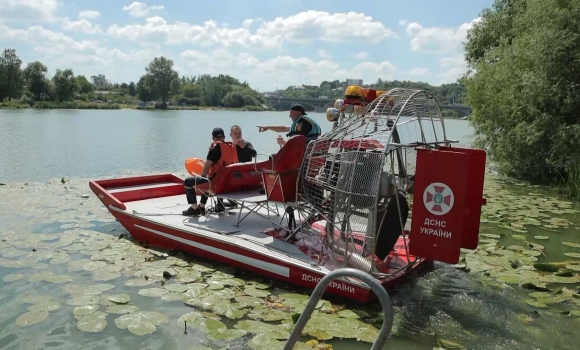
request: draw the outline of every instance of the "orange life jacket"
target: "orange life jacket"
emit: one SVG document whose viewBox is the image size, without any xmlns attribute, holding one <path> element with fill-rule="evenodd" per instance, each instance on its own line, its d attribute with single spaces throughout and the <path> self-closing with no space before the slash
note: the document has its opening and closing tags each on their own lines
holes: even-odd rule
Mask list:
<svg viewBox="0 0 580 350">
<path fill-rule="evenodd" d="M 217 144 L 220 148 L 221 152 L 221 156 L 218 162 L 214 162 L 210 167 L 209 173 L 208 175 L 210 179 L 216 175 L 225 167 L 229 165 L 234 164 L 239 162 L 237 152 L 236 145 L 231 142 L 214 141 L 210 146 L 210 150 Z"/>
</svg>

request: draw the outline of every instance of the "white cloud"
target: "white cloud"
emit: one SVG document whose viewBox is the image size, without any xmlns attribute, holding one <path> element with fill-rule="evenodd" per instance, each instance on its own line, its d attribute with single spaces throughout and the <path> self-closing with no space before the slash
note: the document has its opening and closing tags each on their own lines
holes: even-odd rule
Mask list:
<svg viewBox="0 0 580 350">
<path fill-rule="evenodd" d="M 79 19 L 85 18 L 86 19 L 95 19 L 99 17 L 100 16 L 100 12 L 99 11 L 89 10 L 87 11 L 83 11 L 79 12 L 79 16 L 78 14 Z"/>
<path fill-rule="evenodd" d="M 331 57 L 331 56 L 326 50 L 322 50 L 322 49 L 318 51 L 318 54 L 320 58 L 325 59 L 330 59 Z"/>
<path fill-rule="evenodd" d="M 58 54 L 69 52 L 82 52 L 88 50 L 94 50 L 99 46 L 96 42 L 87 40 L 77 41 L 62 33 L 57 33 L 46 29 L 40 26 L 33 26 L 26 29 L 12 29 L 2 25 L 0 25 L 0 36 L 3 40 L 10 41 L 15 41 L 30 44 L 35 47 L 44 47 L 51 52 Z"/>
<path fill-rule="evenodd" d="M 408 23 L 406 30 L 407 34 L 412 37 L 410 44 L 411 51 L 435 53 L 440 54 L 458 52 L 463 51 L 463 42 L 466 40 L 467 32 L 473 25 L 482 19 L 477 18 L 468 23 L 464 23 L 457 28 L 433 27 L 423 27 L 417 22 Z"/>
<path fill-rule="evenodd" d="M 440 83 L 443 84 L 454 83 L 461 76 L 467 71 L 467 66 L 463 54 L 457 54 L 453 56 L 441 58 L 439 61 L 439 65 L 444 70 L 438 75 L 440 79 Z"/>
<path fill-rule="evenodd" d="M 230 29 L 224 26 L 220 26 L 214 21 L 207 21 L 200 25 L 194 25 L 182 22 L 177 22 L 173 24 L 169 24 L 161 17 L 155 16 L 146 19 L 145 25 L 137 24 L 122 26 L 113 25 L 107 29 L 107 33 L 116 38 L 120 38 L 140 42 L 148 42 L 174 44 L 181 44 L 188 43 L 200 45 L 202 47 L 207 47 L 215 45 L 225 46 L 227 47 L 235 44 L 248 47 L 249 46 L 260 48 L 275 48 L 280 47 L 282 40 L 281 36 L 267 37 L 251 34 L 249 30 L 245 28 Z"/>
<path fill-rule="evenodd" d="M 60 4 L 58 0 L 2 0 L 0 3 L 0 22 L 51 22 L 57 20 L 55 14 Z"/>
<path fill-rule="evenodd" d="M 407 21 L 405 20 L 399 20 L 398 24 L 401 26 L 405 26 L 407 23 Z"/>
<path fill-rule="evenodd" d="M 304 43 L 320 40 L 334 43 L 348 41 L 375 43 L 387 37 L 397 35 L 379 22 L 363 14 L 355 12 L 330 14 L 326 12 L 309 11 L 286 17 L 279 17 L 271 21 L 263 21 L 253 34 L 248 28 L 261 19 L 251 19 L 245 20 L 241 28 L 229 28 L 229 26 L 220 25 L 214 21 L 207 21 L 200 25 L 183 22 L 168 23 L 165 19 L 159 16 L 150 17 L 145 20 L 145 24 L 132 24 L 123 26 L 113 25 L 108 29 L 107 33 L 114 37 L 128 40 L 141 42 L 145 41 L 172 44 L 192 43 L 204 46 L 221 46 L 240 45 L 246 47 L 250 47 L 271 49 L 280 48 L 284 41 Z"/>
<path fill-rule="evenodd" d="M 152 12 L 164 10 L 164 6 L 155 5 L 153 6 L 148 6 L 144 3 L 140 2 L 134 2 L 129 5 L 129 6 L 125 6 L 124 5 L 123 10 L 128 11 L 131 16 L 138 17 L 144 17 L 149 16 Z"/>
<path fill-rule="evenodd" d="M 432 73 L 426 68 L 422 68 L 416 67 L 418 68 L 414 68 L 408 71 L 407 74 L 411 76 L 424 76 L 429 75 Z"/>
<path fill-rule="evenodd" d="M 286 55 L 282 55 L 266 60 L 260 60 L 247 53 L 234 55 L 223 49 L 219 49 L 212 52 L 190 50 L 182 52 L 180 56 L 182 65 L 192 67 L 196 72 L 214 74 L 230 74 L 242 80 L 246 80 L 253 86 L 263 89 L 273 89 L 277 86 L 289 86 L 307 82 L 320 82 L 324 80 L 343 80 L 349 76 L 361 78 L 367 81 L 375 81 L 379 78 L 385 79 L 393 79 L 397 68 L 389 62 L 364 62 L 349 68 L 344 68 L 332 60 L 324 59 L 317 61 L 304 57 L 294 57 Z M 276 77 L 275 81 L 271 80 L 274 75 Z"/>
<path fill-rule="evenodd" d="M 257 34 L 263 36 L 271 36 L 280 35 L 286 40 L 296 42 L 307 43 L 311 42 L 315 39 L 331 42 L 356 41 L 357 42 L 378 42 L 383 39 L 389 37 L 396 37 L 396 33 L 384 26 L 381 22 L 373 20 L 373 18 L 362 13 L 349 12 L 347 13 L 336 13 L 332 14 L 322 11 L 313 11 L 311 10 L 287 17 L 279 17 L 271 21 L 264 22 L 257 31 Z"/>
<path fill-rule="evenodd" d="M 466 72 L 466 67 L 463 55 L 463 45 L 466 40 L 468 31 L 477 23 L 482 19 L 478 17 L 467 23 L 462 23 L 458 28 L 430 27 L 423 27 L 417 22 L 408 23 L 406 30 L 407 34 L 411 37 L 410 46 L 412 51 L 438 54 L 447 56 L 440 59 L 439 64 L 443 71 L 438 74 L 441 83 L 451 83 L 456 82 L 461 75 Z"/>
<path fill-rule="evenodd" d="M 367 59 L 369 56 L 370 55 L 366 52 L 362 52 L 355 54 L 354 57 L 360 59 Z"/>
</svg>

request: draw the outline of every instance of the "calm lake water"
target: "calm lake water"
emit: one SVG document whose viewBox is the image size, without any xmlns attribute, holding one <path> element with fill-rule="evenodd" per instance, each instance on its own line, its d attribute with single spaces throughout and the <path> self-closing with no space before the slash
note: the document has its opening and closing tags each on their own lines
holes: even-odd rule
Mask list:
<svg viewBox="0 0 580 350">
<path fill-rule="evenodd" d="M 119 175 L 168 172 L 184 175 L 183 160 L 192 156 L 203 157 L 211 140 L 211 130 L 218 125 L 227 130 L 233 124 L 242 125 L 245 140 L 251 141 L 260 153 L 274 153 L 278 148 L 274 132 L 258 133 L 256 124 L 289 125 L 288 112 L 261 113 L 212 111 L 147 112 L 130 110 L 104 111 L 70 111 L 0 110 L 0 184 L 0 218 L 0 349 L 226 349 L 229 342 L 231 349 L 271 349 L 266 341 L 249 333 L 230 342 L 211 339 L 211 323 L 188 323 L 188 335 L 178 318 L 189 312 L 201 311 L 172 298 L 180 291 L 177 284 L 170 292 L 157 290 L 163 288 L 156 273 L 168 267 L 147 251 L 119 238 L 125 231 L 108 213 L 88 189 L 88 180 Z M 558 197 L 549 189 L 524 185 L 488 173 L 485 192 L 488 204 L 484 209 L 479 250 L 465 254 L 467 268 L 438 264 L 424 276 L 401 286 L 392 295 L 395 306 L 395 321 L 392 337 L 385 348 L 402 350 L 444 348 L 489 349 L 576 349 L 580 341 L 580 293 L 578 280 L 580 268 L 580 219 L 577 204 Z M 108 298 L 120 293 L 130 296 L 129 307 L 163 314 L 150 317 L 157 330 L 151 335 L 137 336 L 144 328 L 128 329 L 118 319 L 130 311 L 117 308 Z M 472 130 L 467 121 L 446 120 L 447 137 L 468 145 Z M 224 280 L 230 273 L 248 282 L 245 287 L 223 288 L 230 291 L 248 287 L 253 277 L 220 266 L 217 272 L 204 272 L 204 281 Z M 380 326 L 376 306 L 347 305 L 345 309 L 356 311 L 364 322 Z M 339 338 L 323 341 L 337 349 L 369 349 L 371 343 Z M 152 285 L 128 287 L 127 280 L 150 273 Z M 539 272 L 532 265 L 556 261 L 558 272 Z M 331 126 L 322 114 L 312 114 L 326 132 Z M 291 287 L 275 285 L 272 294 L 295 292 Z M 235 321 L 220 318 L 229 329 L 237 329 Z M 286 330 L 283 322 L 270 322 L 280 331 Z M 87 332 L 105 326 L 100 332 Z M 204 314 L 207 319 L 220 316 Z M 119 254 L 128 259 L 118 261 Z"/>
<path fill-rule="evenodd" d="M 70 110 L 0 110 L 0 182 L 19 181 L 34 181 L 58 177 L 96 177 L 109 176 L 125 169 L 147 172 L 154 171 L 182 172 L 184 160 L 189 157 L 205 157 L 211 140 L 211 132 L 214 127 L 222 127 L 229 136 L 229 127 L 236 124 L 242 127 L 244 138 L 252 143 L 259 153 L 270 154 L 279 149 L 276 140 L 277 133 L 270 131 L 259 133 L 256 125 L 290 125 L 289 112 L 260 112 L 194 111 L 172 111 L 164 112 L 129 110 Z M 446 123 L 448 138 L 467 142 L 472 131 L 466 121 L 449 119 Z M 333 125 L 326 120 L 325 115 L 316 113 L 310 115 L 318 121 L 324 131 L 330 130 Z"/>
</svg>

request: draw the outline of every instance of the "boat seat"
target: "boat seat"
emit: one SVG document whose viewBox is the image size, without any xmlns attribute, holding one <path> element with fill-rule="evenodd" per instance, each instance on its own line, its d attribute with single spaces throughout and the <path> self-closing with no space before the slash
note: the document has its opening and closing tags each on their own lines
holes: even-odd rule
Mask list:
<svg viewBox="0 0 580 350">
<path fill-rule="evenodd" d="M 273 158 L 271 162 L 270 161 L 264 162 L 257 166 L 257 170 L 261 172 L 266 196 L 268 201 L 283 203 L 293 202 L 296 200 L 297 188 L 297 183 L 306 147 L 306 137 L 302 135 L 295 135 L 288 139 L 286 143 Z"/>
</svg>

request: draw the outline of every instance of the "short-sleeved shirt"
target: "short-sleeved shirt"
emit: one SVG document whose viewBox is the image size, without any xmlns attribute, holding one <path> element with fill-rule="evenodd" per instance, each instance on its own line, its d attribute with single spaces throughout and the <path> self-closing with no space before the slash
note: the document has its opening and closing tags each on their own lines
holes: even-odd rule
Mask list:
<svg viewBox="0 0 580 350">
<path fill-rule="evenodd" d="M 249 162 L 253 160 L 251 159 L 257 155 L 256 151 L 251 143 L 247 141 L 243 141 L 245 142 L 245 147 L 241 148 L 236 145 L 236 149 L 238 157 L 238 162 Z M 210 149 L 206 158 L 206 159 L 211 161 L 215 163 L 219 161 L 221 157 L 221 148 L 217 145 Z"/>
<path fill-rule="evenodd" d="M 214 163 L 218 162 L 220 160 L 221 156 L 221 148 L 216 144 L 215 146 L 210 149 L 207 155 L 206 159 L 211 161 Z"/>
<path fill-rule="evenodd" d="M 313 127 L 311 123 L 307 120 L 304 118 L 302 118 L 297 122 L 296 127 L 296 133 L 300 135 L 308 136 L 308 135 L 311 131 Z"/>
</svg>

